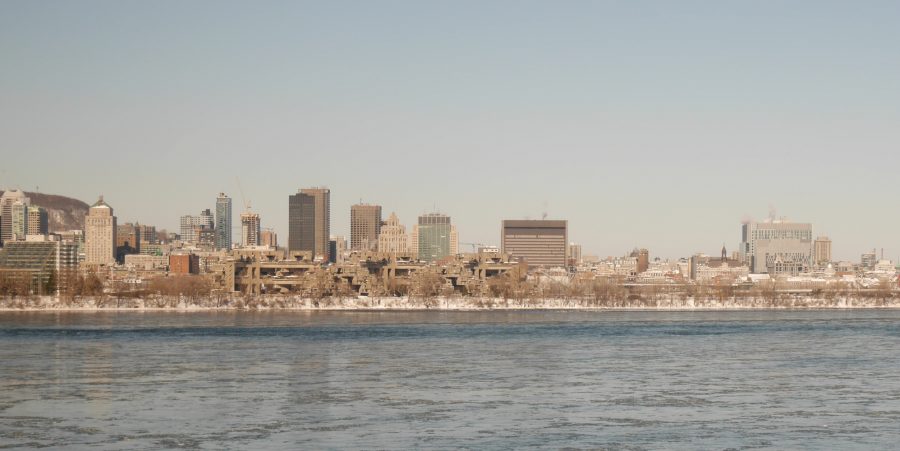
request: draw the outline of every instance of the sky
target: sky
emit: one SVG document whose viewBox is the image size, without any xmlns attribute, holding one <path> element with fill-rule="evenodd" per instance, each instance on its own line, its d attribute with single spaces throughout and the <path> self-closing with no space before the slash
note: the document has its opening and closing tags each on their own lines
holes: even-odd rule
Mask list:
<svg viewBox="0 0 900 451">
<path fill-rule="evenodd" d="M 570 240 L 582 244 L 586 254 L 621 255 L 636 247 L 647 247 L 653 257 L 671 258 L 738 248 L 741 220 L 766 218 L 770 210 L 831 237 L 836 259 L 858 260 L 863 251 L 883 248 L 887 258 L 900 259 L 896 178 L 900 153 L 900 2 L 892 1 L 383 1 L 261 2 L 197 1 L 0 1 L 0 186 L 70 196 L 91 203 L 102 193 L 121 222 L 137 221 L 177 231 L 180 216 L 213 207 L 220 191 L 234 198 L 235 226 L 246 201 L 286 243 L 288 196 L 303 187 L 326 186 L 331 189 L 332 235 L 349 235 L 350 205 L 361 201 L 383 205 L 385 218 L 394 210 L 409 228 L 420 214 L 436 210 L 450 215 L 463 243 L 498 244 L 501 219 L 568 219 Z"/>
</svg>

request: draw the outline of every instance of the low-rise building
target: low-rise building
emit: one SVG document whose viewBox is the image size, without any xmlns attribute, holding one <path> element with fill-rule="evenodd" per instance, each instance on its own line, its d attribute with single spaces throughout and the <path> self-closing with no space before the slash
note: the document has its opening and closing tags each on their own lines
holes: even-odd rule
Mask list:
<svg viewBox="0 0 900 451">
<path fill-rule="evenodd" d="M 134 254 L 124 255 L 124 265 L 129 269 L 148 271 L 153 270 L 165 270 L 168 266 L 169 260 L 168 256 L 158 255 Z"/>
<path fill-rule="evenodd" d="M 200 256 L 193 254 L 174 254 L 169 256 L 169 272 L 173 274 L 200 274 Z"/>
<path fill-rule="evenodd" d="M 33 294 L 58 294 L 61 288 L 65 286 L 68 275 L 76 273 L 78 266 L 78 259 L 77 246 L 73 243 L 60 241 L 53 236 L 30 235 L 26 241 L 8 241 L 0 252 L 0 277 L 15 278 L 26 282 Z"/>
</svg>

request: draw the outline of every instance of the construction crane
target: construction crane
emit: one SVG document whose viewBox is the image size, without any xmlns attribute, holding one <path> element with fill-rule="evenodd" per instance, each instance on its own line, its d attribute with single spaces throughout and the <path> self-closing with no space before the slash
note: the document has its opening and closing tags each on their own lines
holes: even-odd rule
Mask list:
<svg viewBox="0 0 900 451">
<path fill-rule="evenodd" d="M 242 202 L 244 206 L 245 211 L 249 212 L 251 208 L 251 206 L 250 202 L 246 199 L 242 185 L 238 176 L 236 176 L 236 181 L 239 188 L 242 198 Z"/>
<path fill-rule="evenodd" d="M 465 245 L 471 245 L 472 247 L 472 253 L 477 253 L 477 248 L 479 247 L 483 247 L 487 246 L 483 243 L 460 243 L 458 244 Z"/>
</svg>

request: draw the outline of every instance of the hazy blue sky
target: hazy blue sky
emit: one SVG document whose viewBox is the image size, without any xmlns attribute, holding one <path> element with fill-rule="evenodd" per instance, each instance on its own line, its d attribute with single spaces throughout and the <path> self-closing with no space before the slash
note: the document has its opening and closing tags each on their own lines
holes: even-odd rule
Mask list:
<svg viewBox="0 0 900 451">
<path fill-rule="evenodd" d="M 619 255 L 635 246 L 649 247 L 652 256 L 674 257 L 737 247 L 742 217 L 765 218 L 771 205 L 793 220 L 814 223 L 814 231 L 832 236 L 836 258 L 855 259 L 865 250 L 882 246 L 893 259 L 900 255 L 896 176 L 900 155 L 900 2 L 760 1 L 544 1 L 173 2 L 3 1 L 0 7 L 0 185 L 67 195 L 91 202 L 102 192 L 122 221 L 138 221 L 176 230 L 179 216 L 212 207 L 219 190 L 235 198 L 235 222 L 242 205 L 236 175 L 265 226 L 274 227 L 286 243 L 287 197 L 301 187 L 324 185 L 332 189 L 332 233 L 349 235 L 349 206 L 360 200 L 380 204 L 410 226 L 418 214 L 437 208 L 453 217 L 462 241 L 498 244 L 501 218 L 568 218 L 571 239 L 584 244 L 586 254 Z"/>
</svg>

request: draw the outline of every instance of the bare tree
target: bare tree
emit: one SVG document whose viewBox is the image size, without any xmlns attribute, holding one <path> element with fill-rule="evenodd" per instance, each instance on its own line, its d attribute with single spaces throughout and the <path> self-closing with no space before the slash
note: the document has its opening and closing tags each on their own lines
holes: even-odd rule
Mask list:
<svg viewBox="0 0 900 451">
<path fill-rule="evenodd" d="M 437 305 L 433 298 L 440 293 L 445 281 L 441 275 L 429 270 L 420 270 L 413 275 L 411 282 L 412 293 L 419 295 L 426 306 L 430 307 Z"/>
</svg>

